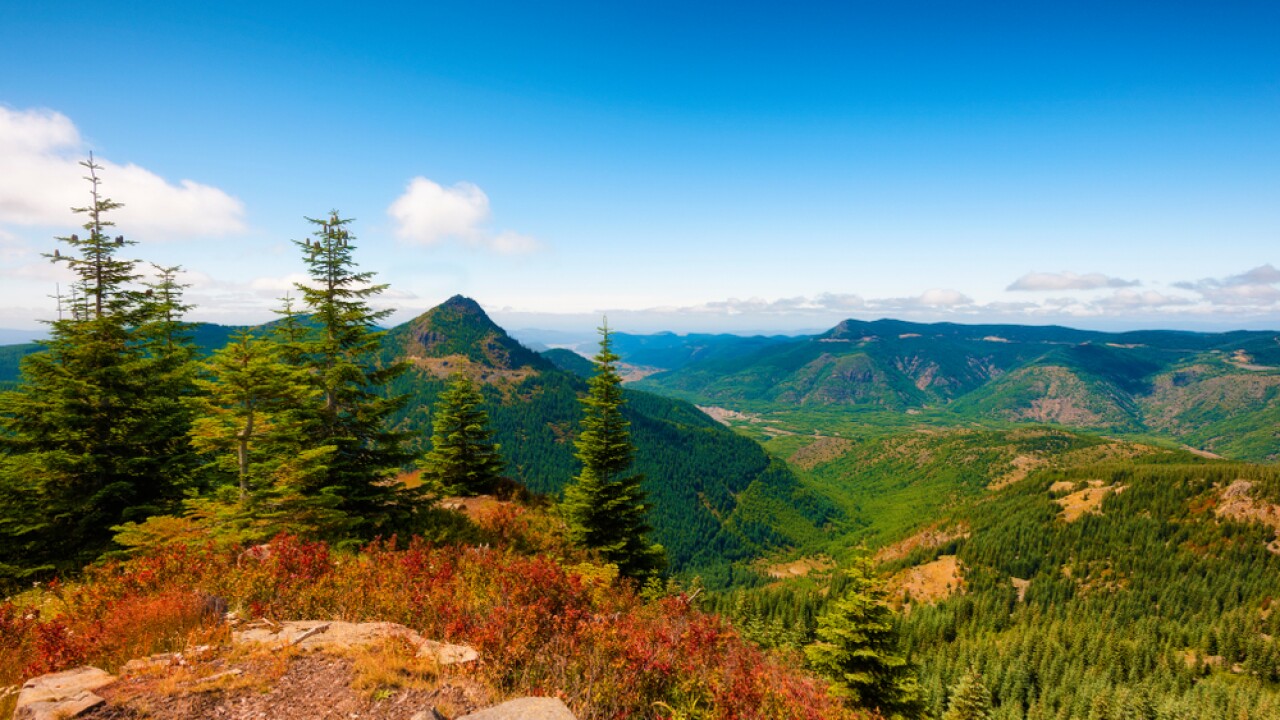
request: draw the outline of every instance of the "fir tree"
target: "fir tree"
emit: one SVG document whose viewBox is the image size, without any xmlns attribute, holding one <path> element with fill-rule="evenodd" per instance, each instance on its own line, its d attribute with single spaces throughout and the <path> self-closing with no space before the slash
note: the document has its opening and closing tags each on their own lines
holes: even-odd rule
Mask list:
<svg viewBox="0 0 1280 720">
<path fill-rule="evenodd" d="M 600 351 L 594 358 L 596 372 L 589 382 L 589 392 L 583 400 L 582 430 L 576 444 L 578 458 L 582 465 L 581 472 L 566 489 L 564 507 L 572 540 L 580 546 L 597 550 L 607 562 L 616 564 L 623 575 L 642 579 L 658 574 L 664 564 L 662 547 L 648 541 L 648 506 L 641 485 L 644 476 L 630 472 L 634 450 L 629 437 L 629 423 L 621 412 L 625 401 L 616 364 L 620 358 L 612 352 L 610 332 L 606 324 L 601 329 Z"/>
<path fill-rule="evenodd" d="M 877 710 L 888 717 L 911 716 L 919 711 L 918 687 L 912 666 L 898 654 L 898 642 L 891 611 L 871 577 L 869 565 L 864 561 L 845 571 L 847 581 L 843 596 L 831 604 L 827 612 L 818 619 L 817 641 L 806 647 L 806 654 L 813 668 L 831 679 L 833 693 L 846 698 L 852 706 Z"/>
<path fill-rule="evenodd" d="M 483 396 L 464 373 L 456 373 L 447 388 L 440 396 L 432 423 L 432 450 L 420 464 L 424 483 L 447 494 L 474 495 L 494 492 L 501 482 L 504 465 L 499 453 L 501 447 L 494 443 L 488 413 L 483 407 Z"/>
<path fill-rule="evenodd" d="M 952 695 L 946 712 L 943 716 L 943 720 L 987 720 L 991 714 L 990 693 L 984 684 L 980 675 L 975 670 L 970 670 L 952 690 Z"/>
<path fill-rule="evenodd" d="M 204 376 L 198 382 L 205 395 L 198 401 L 199 414 L 191 433 L 196 449 L 212 458 L 211 467 L 218 474 L 234 479 L 240 502 L 248 502 L 251 494 L 269 490 L 275 481 L 277 472 L 287 459 L 296 455 L 304 444 L 304 427 L 297 416 L 308 401 L 318 394 L 305 370 L 281 362 L 279 345 L 242 331 L 204 363 Z"/>
<path fill-rule="evenodd" d="M 312 497 L 336 496 L 341 499 L 338 509 L 357 522 L 356 534 L 366 537 L 392 533 L 415 509 L 417 494 L 394 482 L 394 475 L 413 459 L 404 448 L 405 434 L 389 427 L 388 418 L 405 403 L 405 396 L 388 394 L 386 385 L 409 369 L 403 361 L 380 365 L 377 354 L 384 333 L 376 325 L 393 310 L 373 310 L 368 302 L 385 290 L 386 284 L 372 284 L 374 273 L 358 271 L 352 255 L 354 236 L 345 228 L 352 220 L 341 218 L 335 210 L 326 220 L 307 219 L 316 226 L 315 237 L 294 243 L 301 249 L 310 275 L 310 284 L 298 284 L 311 327 L 302 340 L 284 351 L 309 371 L 319 392 L 308 428 L 313 448 L 332 446 L 333 452 L 325 472 L 313 475 L 300 490 Z"/>
<path fill-rule="evenodd" d="M 88 171 L 92 203 L 72 210 L 86 216 L 85 233 L 57 238 L 64 245 L 45 257 L 67 267 L 76 276 L 66 314 L 52 322 L 44 350 L 23 358 L 21 385 L 0 397 L 0 574 L 19 577 L 51 569 L 76 569 L 110 547 L 112 526 L 177 507 L 186 481 L 190 456 L 184 438 L 175 440 L 175 429 L 158 425 L 174 422 L 179 436 L 185 433 L 182 401 L 170 396 L 184 391 L 185 357 L 180 350 L 171 355 L 155 345 L 155 305 L 132 285 L 138 278 L 134 262 L 116 256 L 133 243 L 122 236 L 110 237 L 108 213 L 122 205 L 102 195 L 97 171 L 101 169 L 91 158 L 82 164 Z M 168 318 L 176 322 L 184 307 L 178 301 L 167 303 Z"/>
</svg>

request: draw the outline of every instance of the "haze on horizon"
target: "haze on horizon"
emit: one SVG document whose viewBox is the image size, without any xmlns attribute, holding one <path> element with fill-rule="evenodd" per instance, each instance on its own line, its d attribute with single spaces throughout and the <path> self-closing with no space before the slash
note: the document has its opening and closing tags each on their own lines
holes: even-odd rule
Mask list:
<svg viewBox="0 0 1280 720">
<path fill-rule="evenodd" d="M 1280 45 L 1274 42 L 1280 7 L 1263 2 L 1196 8 L 1141 3 L 1085 3 L 1063 9 L 992 3 L 979 10 L 943 3 L 882 6 L 743 4 L 723 8 L 659 2 L 627 8 L 568 2 L 550 10 L 517 3 L 352 8 L 337 4 L 173 4 L 14 3 L 0 11 L 0 223 L 0 328 L 34 329 L 55 313 L 49 297 L 62 279 L 40 255 L 78 224 L 68 208 L 86 201 L 77 161 L 92 150 L 103 164 L 107 194 L 127 204 L 115 219 L 146 260 L 187 267 L 194 320 L 261 323 L 303 270 L 290 240 L 305 237 L 306 221 L 335 207 L 356 219 L 360 263 L 392 287 L 382 300 L 406 319 L 458 292 L 475 297 L 508 329 L 590 330 L 603 312 L 624 331 L 806 332 L 824 330 L 844 318 L 1055 324 L 1110 330 L 1150 327 L 1215 330 L 1280 326 Z"/>
</svg>

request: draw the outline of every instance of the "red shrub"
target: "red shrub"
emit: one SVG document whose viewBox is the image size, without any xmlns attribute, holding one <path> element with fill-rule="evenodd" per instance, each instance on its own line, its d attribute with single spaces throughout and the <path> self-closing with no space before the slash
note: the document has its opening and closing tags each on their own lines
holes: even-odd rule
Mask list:
<svg viewBox="0 0 1280 720">
<path fill-rule="evenodd" d="M 798 672 L 796 659 L 770 655 L 745 642 L 720 618 L 699 613 L 680 597 L 645 604 L 625 583 L 602 592 L 598 580 L 583 579 L 546 555 L 526 556 L 505 548 L 436 547 L 417 539 L 399 551 L 392 542 L 374 543 L 358 555 L 335 554 L 325 545 L 282 535 L 271 543 L 270 551 L 253 555 L 224 551 L 169 548 L 147 557 L 93 569 L 77 587 L 58 590 L 68 609 L 57 617 L 47 619 L 0 604 L 0 668 L 19 668 L 0 677 L 0 684 L 87 661 L 116 663 L 167 647 L 204 622 L 205 601 L 197 592 L 225 598 L 234 609 L 282 619 L 384 620 L 403 623 L 430 637 L 474 645 L 484 660 L 470 671 L 502 692 L 554 694 L 564 698 L 582 719 L 653 717 L 655 713 L 723 719 L 766 717 L 822 719 L 849 716 L 818 682 Z M 494 516 L 494 530 L 520 522 L 519 513 Z"/>
</svg>

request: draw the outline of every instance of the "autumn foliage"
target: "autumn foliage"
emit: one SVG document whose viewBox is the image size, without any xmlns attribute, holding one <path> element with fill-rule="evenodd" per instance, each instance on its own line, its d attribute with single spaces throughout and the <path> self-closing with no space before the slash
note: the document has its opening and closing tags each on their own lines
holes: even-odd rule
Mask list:
<svg viewBox="0 0 1280 720">
<path fill-rule="evenodd" d="M 853 716 L 827 694 L 824 683 L 799 671 L 796 657 L 769 654 L 742 640 L 722 618 L 700 612 L 684 594 L 645 601 L 609 567 L 587 562 L 568 551 L 527 554 L 514 547 L 551 544 L 530 530 L 532 512 L 506 505 L 486 515 L 479 524 L 491 536 L 512 540 L 484 545 L 433 545 L 417 538 L 398 549 L 393 541 L 373 543 L 358 554 L 336 552 L 325 544 L 282 535 L 261 552 L 170 546 L 138 558 L 92 568 L 75 585 L 51 585 L 34 599 L 29 596 L 0 605 L 0 685 L 16 684 L 29 676 L 90 662 L 112 669 L 130 658 L 185 645 L 194 636 L 217 638 L 222 631 L 220 598 L 243 617 L 398 621 L 429 637 L 475 646 L 483 661 L 463 671 L 501 693 L 560 695 L 581 718 L 837 718 Z"/>
</svg>

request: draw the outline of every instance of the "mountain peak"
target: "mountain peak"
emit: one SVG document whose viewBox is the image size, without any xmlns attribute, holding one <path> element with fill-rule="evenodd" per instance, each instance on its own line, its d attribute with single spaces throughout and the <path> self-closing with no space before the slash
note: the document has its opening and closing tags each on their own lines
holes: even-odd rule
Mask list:
<svg viewBox="0 0 1280 720">
<path fill-rule="evenodd" d="M 451 310 L 468 314 L 483 316 L 486 321 L 488 317 L 479 304 L 473 299 L 460 294 L 456 294 L 439 305 L 436 309 L 447 308 Z"/>
<path fill-rule="evenodd" d="M 406 355 L 421 367 L 436 369 L 445 374 L 470 368 L 480 373 L 495 370 L 544 370 L 554 367 L 551 363 L 510 337 L 503 329 L 493 322 L 476 301 L 463 295 L 454 295 L 444 302 L 391 332 L 394 340 Z M 427 362 L 439 360 L 448 362 Z"/>
</svg>

